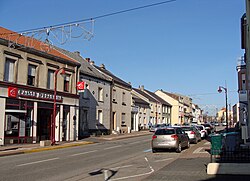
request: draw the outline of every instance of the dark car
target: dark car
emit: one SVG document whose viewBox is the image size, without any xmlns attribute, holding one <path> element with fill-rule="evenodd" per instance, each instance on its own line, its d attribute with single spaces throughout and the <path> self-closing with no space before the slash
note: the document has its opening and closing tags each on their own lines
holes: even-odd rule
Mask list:
<svg viewBox="0 0 250 181">
<path fill-rule="evenodd" d="M 206 123 L 202 124 L 205 128 L 207 131 L 207 133 L 208 135 L 214 132 L 215 130 L 214 126 L 209 123 Z"/>
<path fill-rule="evenodd" d="M 168 127 L 161 129 L 157 129 L 152 137 L 151 146 L 152 144 L 152 151 L 154 154 L 157 150 L 162 149 L 173 149 L 178 153 L 182 151 L 182 148 L 188 148 L 190 145 L 188 135 L 179 127 Z"/>
</svg>

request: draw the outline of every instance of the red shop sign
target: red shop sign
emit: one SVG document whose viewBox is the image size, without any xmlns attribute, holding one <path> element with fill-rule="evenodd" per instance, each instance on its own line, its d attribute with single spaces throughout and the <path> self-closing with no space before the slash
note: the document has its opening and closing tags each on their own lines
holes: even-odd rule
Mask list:
<svg viewBox="0 0 250 181">
<path fill-rule="evenodd" d="M 18 88 L 14 87 L 8 87 L 8 97 L 11 97 L 16 98 L 18 94 Z"/>
<path fill-rule="evenodd" d="M 84 90 L 84 82 L 77 82 L 77 89 L 80 90 Z"/>
</svg>

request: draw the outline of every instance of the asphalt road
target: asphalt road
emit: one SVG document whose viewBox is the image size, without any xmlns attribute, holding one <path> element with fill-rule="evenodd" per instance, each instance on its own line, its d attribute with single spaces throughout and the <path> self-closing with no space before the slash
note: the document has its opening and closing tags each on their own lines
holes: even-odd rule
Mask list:
<svg viewBox="0 0 250 181">
<path fill-rule="evenodd" d="M 113 141 L 109 141 L 88 145 L 58 150 L 54 150 L 28 154 L 8 156 L 8 157 L 0 157 L 0 180 L 8 181 L 19 180 L 32 181 L 37 180 L 41 181 L 48 180 L 52 181 L 59 180 L 73 181 L 86 180 L 90 181 L 93 180 L 97 181 L 100 180 L 142 180 L 146 178 L 172 162 L 179 158 L 184 154 L 206 154 L 204 145 L 209 145 L 204 141 L 195 145 L 191 145 L 191 148 L 185 150 L 180 154 L 173 152 L 162 152 L 154 154 L 151 151 L 150 141 L 151 139 L 151 135 L 143 136 Z"/>
</svg>

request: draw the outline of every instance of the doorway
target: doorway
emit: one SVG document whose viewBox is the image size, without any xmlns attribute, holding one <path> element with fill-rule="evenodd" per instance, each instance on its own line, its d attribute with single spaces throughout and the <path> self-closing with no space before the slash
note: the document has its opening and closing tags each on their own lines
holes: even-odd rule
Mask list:
<svg viewBox="0 0 250 181">
<path fill-rule="evenodd" d="M 45 140 L 50 140 L 51 134 L 50 136 L 51 130 L 51 123 L 53 114 L 53 110 L 49 109 L 41 108 L 38 109 L 37 118 L 37 137 L 38 141 Z"/>
</svg>

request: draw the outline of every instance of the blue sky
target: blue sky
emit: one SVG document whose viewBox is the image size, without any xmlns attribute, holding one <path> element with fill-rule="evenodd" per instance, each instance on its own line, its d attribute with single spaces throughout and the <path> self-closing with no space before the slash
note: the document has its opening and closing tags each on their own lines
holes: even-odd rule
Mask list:
<svg viewBox="0 0 250 181">
<path fill-rule="evenodd" d="M 237 93 L 237 76 L 236 67 L 238 58 L 243 55 L 243 50 L 241 50 L 240 33 L 240 19 L 245 11 L 245 1 L 241 0 L 175 0 L 177 1 L 156 6 L 98 19 L 95 22 L 93 39 L 86 41 L 81 38 L 72 40 L 63 45 L 55 44 L 58 46 L 71 51 L 80 51 L 83 57 L 90 57 L 98 65 L 104 63 L 107 69 L 124 80 L 131 83 L 136 88 L 140 85 L 144 85 L 146 89 L 153 91 L 160 89 L 170 92 L 174 92 L 186 95 L 191 95 L 193 101 L 210 114 L 214 113 L 216 109 L 222 108 L 225 104 L 224 94 L 219 94 L 217 91 L 219 85 L 225 86 L 225 82 L 227 83 L 229 102 L 232 105 L 238 102 Z M 40 1 L 28 0 L 23 1 L 13 0 L 0 0 L 0 25 L 8 29 L 15 31 L 20 31 L 75 21 L 146 5 L 164 1 L 164 0 L 47 0 Z"/>
</svg>

